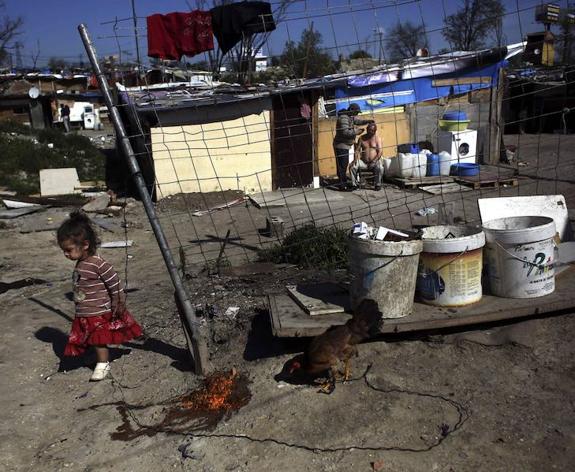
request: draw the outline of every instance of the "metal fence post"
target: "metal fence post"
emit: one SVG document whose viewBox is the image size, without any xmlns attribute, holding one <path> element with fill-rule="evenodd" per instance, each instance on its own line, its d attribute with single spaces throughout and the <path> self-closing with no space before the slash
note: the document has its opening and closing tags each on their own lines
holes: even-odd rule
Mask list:
<svg viewBox="0 0 575 472">
<path fill-rule="evenodd" d="M 110 118 L 114 126 L 116 135 L 129 166 L 131 174 L 137 187 L 147 215 L 171 278 L 179 303 L 179 307 L 185 335 L 188 342 L 188 347 L 193 358 L 195 366 L 195 373 L 204 374 L 210 370 L 207 345 L 201 330 L 200 324 L 188 296 L 182 279 L 179 273 L 154 207 L 152 200 L 147 188 L 132 147 L 121 120 L 118 110 L 113 102 L 108 84 L 98 62 L 96 52 L 88 32 L 87 27 L 83 24 L 79 24 L 78 29 L 110 114 Z"/>
</svg>

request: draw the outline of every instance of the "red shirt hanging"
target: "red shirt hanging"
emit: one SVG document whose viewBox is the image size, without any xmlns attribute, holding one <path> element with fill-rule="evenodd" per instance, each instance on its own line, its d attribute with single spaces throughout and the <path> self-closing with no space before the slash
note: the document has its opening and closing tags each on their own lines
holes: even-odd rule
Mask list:
<svg viewBox="0 0 575 472">
<path fill-rule="evenodd" d="M 148 52 L 148 56 L 163 59 L 180 60 L 182 55 L 190 57 L 205 51 L 213 49 L 213 36 L 211 18 L 211 13 L 197 10 L 189 13 L 174 12 L 165 15 L 155 14 L 147 17 Z"/>
</svg>

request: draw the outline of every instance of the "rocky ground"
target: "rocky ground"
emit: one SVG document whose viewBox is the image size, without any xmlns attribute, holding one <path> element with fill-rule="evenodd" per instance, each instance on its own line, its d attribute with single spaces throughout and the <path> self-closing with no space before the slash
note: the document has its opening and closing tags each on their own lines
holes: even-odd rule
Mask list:
<svg viewBox="0 0 575 472">
<path fill-rule="evenodd" d="M 318 394 L 314 387 L 296 386 L 274 380 L 286 361 L 303 349 L 305 342 L 274 339 L 269 328 L 264 293 L 302 275 L 287 266 L 253 275 L 224 274 L 218 277 L 201 270 L 188 279 L 197 306 L 209 327 L 211 360 L 218 371 L 234 368 L 249 379 L 251 399 L 247 405 L 210 428 L 196 418 L 170 419 L 169 412 L 179 397 L 198 387 L 202 381 L 190 371 L 190 363 L 173 300 L 173 291 L 141 207 L 133 206 L 127 213 L 128 237 L 136 242 L 130 249 L 102 249 L 101 253 L 115 264 L 129 283 L 128 304 L 146 330 L 146 339 L 114 350 L 113 377 L 100 383 L 87 383 L 93 358 L 72 361 L 61 358 L 74 309 L 66 294 L 70 291 L 71 263 L 60 254 L 51 231 L 20 234 L 20 221 L 1 231 L 0 244 L 2 283 L 29 277 L 45 281 L 25 287 L 8 289 L 2 294 L 2 329 L 0 349 L 0 436 L 0 467 L 4 470 L 160 470 L 249 471 L 274 470 L 321 471 L 359 470 L 454 471 L 496 470 L 511 471 L 571 470 L 574 458 L 575 424 L 575 347 L 572 341 L 575 319 L 571 314 L 467 332 L 441 333 L 415 339 L 391 337 L 362 345 L 354 367 L 354 381 L 338 385 L 333 395 Z M 123 239 L 122 217 L 110 218 L 117 231 L 101 233 L 104 241 Z M 25 218 L 63 218 L 67 209 L 54 209 Z M 235 317 L 224 314 L 230 305 L 241 308 Z"/>
</svg>

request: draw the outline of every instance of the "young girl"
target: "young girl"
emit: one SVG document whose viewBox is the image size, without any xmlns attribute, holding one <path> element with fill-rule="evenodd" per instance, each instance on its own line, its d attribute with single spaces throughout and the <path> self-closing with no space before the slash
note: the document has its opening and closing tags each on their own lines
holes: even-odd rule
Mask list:
<svg viewBox="0 0 575 472">
<path fill-rule="evenodd" d="M 108 344 L 120 344 L 142 335 L 142 329 L 126 309 L 123 285 L 113 267 L 96 253 L 99 240 L 89 218 L 82 212 L 75 210 L 57 231 L 57 242 L 67 258 L 77 262 L 73 274 L 73 289 L 75 305 L 75 316 L 64 355 L 75 356 L 82 355 L 89 346 L 94 346 L 97 358 L 97 363 L 90 380 L 97 381 L 104 379 L 110 371 Z"/>
</svg>

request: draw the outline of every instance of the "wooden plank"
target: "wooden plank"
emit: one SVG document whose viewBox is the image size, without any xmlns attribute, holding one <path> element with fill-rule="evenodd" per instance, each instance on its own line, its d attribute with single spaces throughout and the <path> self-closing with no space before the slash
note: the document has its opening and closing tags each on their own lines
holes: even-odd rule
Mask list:
<svg viewBox="0 0 575 472">
<path fill-rule="evenodd" d="M 506 76 L 504 68 L 500 68 L 498 76 L 498 86 L 491 89 L 492 93 L 492 97 L 490 109 L 489 126 L 489 140 L 487 148 L 489 155 L 484 157 L 484 163 L 488 163 L 496 166 L 500 162 L 501 143 L 503 139 L 502 136 L 504 125 L 504 120 L 502 112 L 502 107 Z"/>
<path fill-rule="evenodd" d="M 427 186 L 420 186 L 419 189 L 431 194 L 436 195 L 440 195 L 450 193 L 456 193 L 461 192 L 472 191 L 472 189 L 467 186 L 462 185 L 458 183 L 447 183 L 443 184 L 439 184 Z"/>
<path fill-rule="evenodd" d="M 489 77 L 460 77 L 462 78 L 442 79 L 432 80 L 432 87 L 453 86 L 461 85 L 478 84 L 491 84 L 493 78 Z"/>
<path fill-rule="evenodd" d="M 305 312 L 288 294 L 283 295 L 268 295 L 268 301 L 269 311 L 271 319 L 272 333 L 278 337 L 298 337 L 315 336 L 322 333 L 331 326 L 344 324 L 352 316 L 347 313 L 329 314 L 316 317 L 312 317 Z"/>
<path fill-rule="evenodd" d="M 303 284 L 287 286 L 288 293 L 298 304 L 307 313 L 311 316 L 322 315 L 336 313 L 342 313 L 350 310 L 350 302 L 348 289 L 341 286 L 335 283 L 326 282 L 317 284 Z"/>
<path fill-rule="evenodd" d="M 502 185 L 513 186 L 518 186 L 518 179 L 514 177 L 502 177 L 492 173 L 484 173 L 484 172 L 476 176 L 464 177 L 455 177 L 455 181 L 461 184 L 468 185 L 474 189 L 478 189 L 488 187 L 497 188 Z"/>
<path fill-rule="evenodd" d="M 452 183 L 454 180 L 454 178 L 449 176 L 427 176 L 425 177 L 411 178 L 389 177 L 385 177 L 385 181 L 399 186 L 402 188 L 415 188 L 417 187 L 431 185 L 447 183 Z"/>
<path fill-rule="evenodd" d="M 457 327 L 549 314 L 562 310 L 575 309 L 575 294 L 572 289 L 575 284 L 575 272 L 571 267 L 556 278 L 556 292 L 544 297 L 529 299 L 511 299 L 485 295 L 481 301 L 472 305 L 456 308 L 436 307 L 419 303 L 414 303 L 414 313 L 403 318 L 385 320 L 379 333 L 384 334 L 401 333 Z M 342 313 L 315 317 L 309 316 L 289 295 L 269 295 L 268 301 L 273 334 L 279 337 L 296 337 L 317 336 L 331 326 L 344 324 L 351 316 L 346 313 Z"/>
</svg>

